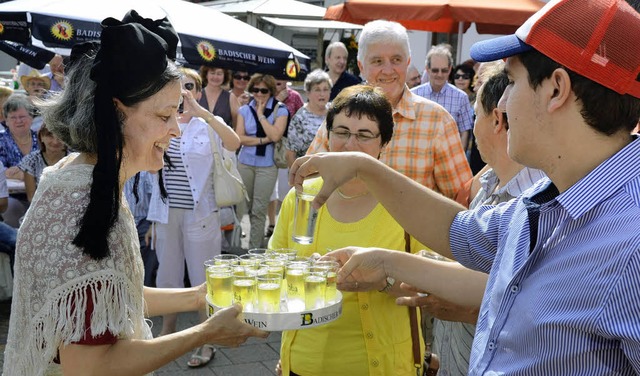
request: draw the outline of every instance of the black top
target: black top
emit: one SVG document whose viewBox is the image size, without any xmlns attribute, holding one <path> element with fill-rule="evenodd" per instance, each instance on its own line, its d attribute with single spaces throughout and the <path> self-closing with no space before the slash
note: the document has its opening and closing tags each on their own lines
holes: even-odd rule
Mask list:
<svg viewBox="0 0 640 376">
<path fill-rule="evenodd" d="M 226 90 L 222 90 L 217 100 L 212 112 L 214 115 L 219 116 L 224 120 L 227 125 L 233 128 L 231 112 L 230 101 L 230 93 Z M 204 90 L 202 90 L 202 95 L 199 102 L 202 106 L 208 109 L 208 102 L 206 94 Z"/>
<path fill-rule="evenodd" d="M 332 101 L 344 88 L 355 85 L 359 84 L 363 81 L 361 79 L 345 71 L 344 71 L 339 78 L 333 85 L 330 96 L 330 101 Z"/>
</svg>

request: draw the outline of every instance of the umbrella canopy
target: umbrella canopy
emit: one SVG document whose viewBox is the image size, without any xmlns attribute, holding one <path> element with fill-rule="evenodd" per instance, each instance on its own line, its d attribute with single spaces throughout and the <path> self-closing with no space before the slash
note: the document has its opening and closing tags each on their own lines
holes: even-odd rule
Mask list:
<svg viewBox="0 0 640 376">
<path fill-rule="evenodd" d="M 55 56 L 54 52 L 31 45 L 25 45 L 15 42 L 0 40 L 0 50 L 15 58 L 20 61 L 25 63 L 30 66 L 37 69 L 43 69 L 46 65 Z"/>
<path fill-rule="evenodd" d="M 504 34 L 513 33 L 519 26 L 544 5 L 544 1 L 536 0 L 371 0 L 347 0 L 342 4 L 329 7 L 325 15 L 325 19 L 364 24 L 372 20 L 383 19 L 399 22 L 408 29 L 447 33 L 458 32 L 461 22 L 465 31 L 472 23 L 476 23 L 476 27 L 479 33 L 487 34 Z"/>
<path fill-rule="evenodd" d="M 178 61 L 194 66 L 207 65 L 230 69 L 266 73 L 282 78 L 299 79 L 309 71 L 309 57 L 271 36 L 245 23 L 211 8 L 180 0 L 111 0 L 107 1 L 93 0 L 16 0 L 0 4 L 0 39 L 10 40 L 25 44 L 31 44 L 52 48 L 71 48 L 74 44 L 85 41 L 99 39 L 101 32 L 100 22 L 105 18 L 110 17 L 121 19 L 130 9 L 135 9 L 142 17 L 156 19 L 167 17 L 179 35 Z"/>
</svg>

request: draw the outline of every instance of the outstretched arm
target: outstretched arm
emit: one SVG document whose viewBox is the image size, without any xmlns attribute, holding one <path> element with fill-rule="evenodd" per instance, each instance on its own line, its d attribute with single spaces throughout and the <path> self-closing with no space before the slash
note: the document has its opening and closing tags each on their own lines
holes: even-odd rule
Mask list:
<svg viewBox="0 0 640 376">
<path fill-rule="evenodd" d="M 412 254 L 382 249 L 349 247 L 330 252 L 326 256 L 333 256 L 341 263 L 342 267 L 338 274 L 338 286 L 341 290 L 350 291 L 362 291 L 379 290 L 384 283 L 387 276 L 414 286 L 418 289 L 448 300 L 452 303 L 463 306 L 478 306 L 483 296 L 487 278 L 486 274 L 465 268 L 457 263 L 439 261 Z M 398 303 L 406 303 L 405 298 L 398 298 Z"/>
<path fill-rule="evenodd" d="M 98 345 L 94 346 L 73 344 L 59 347 L 60 359 L 64 375 L 140 375 L 149 373 L 189 351 L 206 343 L 235 347 L 243 343 L 250 337 L 255 336 L 265 338 L 269 334 L 240 321 L 236 317 L 241 311 L 241 305 L 234 305 L 218 312 L 204 322 L 179 332 L 148 340 L 118 340 L 114 345 Z"/>
<path fill-rule="evenodd" d="M 421 185 L 364 153 L 354 152 L 343 152 L 339 153 L 321 153 L 302 157 L 296 160 L 290 170 L 290 183 L 300 190 L 304 179 L 321 175 L 324 181 L 323 187 L 314 201 L 314 206 L 320 207 L 337 187 L 356 177 L 365 182 L 368 188 L 402 227 L 420 242 L 446 257 L 453 259 L 449 242 L 449 230 L 456 213 L 466 209 L 459 204 Z"/>
</svg>

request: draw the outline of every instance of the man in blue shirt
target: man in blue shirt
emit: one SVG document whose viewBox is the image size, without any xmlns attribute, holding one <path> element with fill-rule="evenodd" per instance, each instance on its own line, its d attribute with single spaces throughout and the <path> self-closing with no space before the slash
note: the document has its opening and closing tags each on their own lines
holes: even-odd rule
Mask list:
<svg viewBox="0 0 640 376">
<path fill-rule="evenodd" d="M 453 58 L 450 50 L 445 45 L 438 45 L 432 47 L 427 54 L 426 61 L 426 70 L 429 75 L 429 81 L 421 85 L 412 88 L 411 92 L 433 101 L 444 107 L 452 116 L 456 122 L 460 134 L 462 145 L 466 152 L 469 146 L 469 140 L 473 127 L 473 111 L 467 94 L 449 82 L 449 77 L 453 64 Z"/>
<path fill-rule="evenodd" d="M 622 0 L 551 0 L 512 35 L 477 43 L 471 50 L 471 57 L 480 62 L 507 58 L 505 69 L 510 81 L 502 99 L 509 119 L 508 142 L 510 157 L 523 165 L 542 170 L 547 176 L 515 199 L 497 206 L 482 206 L 469 212 L 447 199 L 412 182 L 373 159 L 354 152 L 301 157 L 292 167 L 292 183 L 299 187 L 304 177 L 319 172 L 325 183 L 314 204 L 321 205 L 335 188 L 357 175 L 406 230 L 424 244 L 470 268 L 490 273 L 481 308 L 470 360 L 469 374 L 548 375 L 633 375 L 640 372 L 640 234 L 637 229 L 640 216 L 640 139 L 631 133 L 640 117 L 640 49 L 627 47 L 640 45 L 640 14 Z M 471 298 L 463 281 L 445 267 L 435 267 L 429 259 L 384 250 L 347 248 L 331 253 L 345 263 L 338 276 L 339 287 L 350 292 L 384 288 L 386 277 L 398 279 L 464 306 Z"/>
</svg>

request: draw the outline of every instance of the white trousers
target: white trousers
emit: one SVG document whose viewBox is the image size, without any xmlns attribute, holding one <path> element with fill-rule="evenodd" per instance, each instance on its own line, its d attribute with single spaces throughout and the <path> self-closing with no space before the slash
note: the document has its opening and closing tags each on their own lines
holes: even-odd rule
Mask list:
<svg viewBox="0 0 640 376">
<path fill-rule="evenodd" d="M 204 262 L 221 253 L 221 237 L 220 221 L 218 211 L 212 213 L 203 219 L 196 221 L 192 209 L 183 209 L 169 208 L 168 224 L 156 223 L 156 249 L 159 265 L 156 281 L 157 287 L 168 288 L 175 288 L 184 287 L 184 263 L 186 263 L 191 285 L 196 286 L 205 282 Z"/>
</svg>

